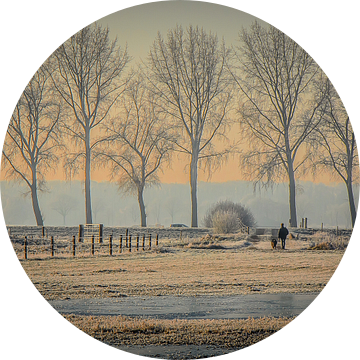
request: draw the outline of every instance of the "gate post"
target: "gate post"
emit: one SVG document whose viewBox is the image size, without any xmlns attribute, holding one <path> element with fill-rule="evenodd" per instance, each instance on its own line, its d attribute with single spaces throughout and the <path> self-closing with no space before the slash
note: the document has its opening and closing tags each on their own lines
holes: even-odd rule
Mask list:
<svg viewBox="0 0 360 360">
<path fill-rule="evenodd" d="M 78 240 L 80 243 L 81 239 L 83 239 L 84 235 L 84 225 L 81 225 L 80 223 L 79 227 Z"/>
</svg>

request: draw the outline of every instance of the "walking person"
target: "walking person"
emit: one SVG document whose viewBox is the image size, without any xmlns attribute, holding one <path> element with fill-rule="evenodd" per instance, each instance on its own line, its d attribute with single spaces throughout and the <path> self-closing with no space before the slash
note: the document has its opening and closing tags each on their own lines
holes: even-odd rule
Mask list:
<svg viewBox="0 0 360 360">
<path fill-rule="evenodd" d="M 284 226 L 284 224 L 282 223 L 278 233 L 278 238 L 281 239 L 282 249 L 285 249 L 285 244 L 286 238 L 289 233 L 288 229 Z"/>
</svg>

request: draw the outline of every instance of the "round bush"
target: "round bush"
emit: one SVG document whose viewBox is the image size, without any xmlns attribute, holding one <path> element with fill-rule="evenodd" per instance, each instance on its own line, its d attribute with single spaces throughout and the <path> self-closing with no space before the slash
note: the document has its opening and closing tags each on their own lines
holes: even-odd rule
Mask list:
<svg viewBox="0 0 360 360">
<path fill-rule="evenodd" d="M 251 211 L 239 203 L 235 203 L 231 201 L 227 200 L 225 201 L 219 201 L 208 210 L 203 220 L 205 227 L 214 228 L 214 231 L 221 233 L 232 233 L 237 231 L 243 226 L 247 226 L 251 227 L 256 225 L 255 219 Z"/>
</svg>

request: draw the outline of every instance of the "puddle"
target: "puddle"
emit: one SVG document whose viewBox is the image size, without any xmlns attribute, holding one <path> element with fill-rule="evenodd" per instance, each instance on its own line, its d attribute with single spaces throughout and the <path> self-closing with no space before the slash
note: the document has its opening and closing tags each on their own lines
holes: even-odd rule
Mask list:
<svg viewBox="0 0 360 360">
<path fill-rule="evenodd" d="M 62 314 L 89 315 L 123 315 L 133 317 L 148 317 L 160 319 L 246 319 L 249 317 L 257 318 L 266 316 L 281 317 L 290 317 L 299 315 L 316 297 L 319 293 L 293 294 L 262 294 L 219 296 L 172 296 L 150 297 L 133 297 L 90 299 L 58 300 L 48 301 L 56 310 Z"/>
</svg>

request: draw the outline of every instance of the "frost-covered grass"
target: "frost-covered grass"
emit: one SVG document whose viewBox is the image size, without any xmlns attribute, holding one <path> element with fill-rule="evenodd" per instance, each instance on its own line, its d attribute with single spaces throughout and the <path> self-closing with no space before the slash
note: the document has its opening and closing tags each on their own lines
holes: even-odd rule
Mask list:
<svg viewBox="0 0 360 360">
<path fill-rule="evenodd" d="M 212 345 L 231 348 L 243 348 L 259 341 L 279 330 L 290 322 L 294 318 L 276 318 L 268 317 L 255 319 L 251 318 L 244 320 L 239 319 L 229 320 L 162 320 L 152 319 L 132 318 L 121 316 L 87 316 L 65 315 L 65 318 L 81 330 L 97 339 L 113 346 L 128 345 L 205 345 Z"/>
<path fill-rule="evenodd" d="M 276 250 L 271 250 L 271 235 L 250 235 L 241 233 L 224 235 L 216 235 L 202 231 L 195 237 L 196 231 L 173 232 L 177 237 L 164 236 L 171 233 L 172 229 L 162 229 L 164 237 L 159 237 L 158 247 L 153 236 L 151 251 L 146 240 L 146 250 L 143 252 L 141 240 L 139 250 L 136 249 L 136 240 L 132 242 L 132 251 L 125 247 L 119 254 L 119 238 L 114 236 L 113 247 L 113 255 L 109 256 L 108 236 L 104 238 L 104 245 L 96 244 L 95 256 L 91 255 L 89 242 L 77 244 L 75 259 L 71 253 L 71 244 L 64 234 L 56 240 L 55 258 L 50 258 L 48 239 L 42 239 L 38 244 L 29 242 L 29 260 L 23 260 L 23 245 L 20 234 L 18 240 L 13 242 L 22 265 L 30 278 L 43 296 L 47 299 L 88 298 L 99 297 L 176 295 L 224 295 L 258 293 L 283 293 L 316 292 L 321 291 L 335 271 L 341 259 L 349 237 L 337 237 L 326 232 L 313 234 L 296 234 L 286 241 L 286 250 L 282 250 L 280 245 Z M 320 243 L 332 243 L 331 251 Z M 307 250 L 316 246 L 317 251 Z M 35 237 L 29 240 L 38 241 Z"/>
<path fill-rule="evenodd" d="M 350 239 L 349 236 L 337 236 L 336 234 L 327 232 L 317 232 L 309 238 L 310 243 L 308 249 L 311 250 L 345 250 L 347 247 Z"/>
<path fill-rule="evenodd" d="M 217 235 L 202 232 L 196 236 L 192 233 L 178 232 L 175 237 L 161 236 L 157 247 L 153 238 L 151 251 L 148 247 L 144 251 L 133 246 L 131 253 L 127 247 L 119 254 L 118 239 L 114 241 L 113 256 L 108 255 L 108 241 L 96 248 L 95 255 L 91 257 L 89 243 L 78 244 L 76 257 L 69 256 L 71 245 L 66 237 L 58 237 L 59 246 L 53 258 L 49 257 L 48 239 L 30 243 L 31 252 L 28 260 L 21 260 L 21 264 L 40 293 L 48 300 L 101 298 L 131 296 L 151 296 L 170 295 L 177 296 L 257 294 L 319 292 L 324 288 L 338 266 L 349 238 L 324 233 L 296 235 L 286 241 L 286 251 L 279 248 L 271 250 L 271 235 L 257 235 L 239 234 Z M 180 345 L 206 345 L 230 349 L 241 349 L 262 340 L 280 329 L 292 320 L 287 318 L 269 318 L 238 320 L 166 320 L 135 318 L 120 316 L 88 316 L 66 315 L 67 319 L 81 330 L 99 340 L 113 346 Z M 13 244 L 21 258 L 23 247 L 20 236 Z M 338 244 L 330 251 L 321 244 Z M 319 251 L 307 250 L 315 245 Z M 43 254 L 36 249 L 44 249 Z"/>
<path fill-rule="evenodd" d="M 259 243 L 250 246 L 236 247 L 232 242 L 223 240 L 224 249 L 186 248 L 163 247 L 149 252 L 140 252 L 124 253 L 111 256 L 52 258 L 22 260 L 21 262 L 28 275 L 42 295 L 47 299 L 86 298 L 128 296 L 189 295 L 222 295 L 258 293 L 275 293 L 288 292 L 292 293 L 321 291 L 335 271 L 343 255 L 343 251 L 271 250 L 258 248 Z"/>
</svg>

